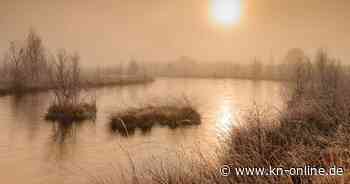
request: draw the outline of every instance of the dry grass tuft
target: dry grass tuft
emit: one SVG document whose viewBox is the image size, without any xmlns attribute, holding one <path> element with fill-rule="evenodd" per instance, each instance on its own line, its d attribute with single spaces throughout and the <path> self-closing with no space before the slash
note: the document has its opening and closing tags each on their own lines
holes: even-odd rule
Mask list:
<svg viewBox="0 0 350 184">
<path fill-rule="evenodd" d="M 80 103 L 82 104 L 68 105 L 63 106 L 59 105 L 54 105 L 50 106 L 46 115 L 45 114 L 45 119 L 49 121 L 68 122 L 78 122 L 86 120 L 95 120 L 97 110 L 96 105 L 97 104 Z"/>
<path fill-rule="evenodd" d="M 150 131 L 154 126 L 158 125 L 163 126 L 167 126 L 173 129 L 180 127 L 194 125 L 199 125 L 201 122 L 201 118 L 199 113 L 191 106 L 178 107 L 176 106 L 149 106 L 142 108 L 134 109 L 116 114 L 111 117 L 110 124 L 110 128 L 113 132 L 117 131 L 123 135 L 133 133 L 136 129 L 140 129 L 144 132 Z"/>
</svg>

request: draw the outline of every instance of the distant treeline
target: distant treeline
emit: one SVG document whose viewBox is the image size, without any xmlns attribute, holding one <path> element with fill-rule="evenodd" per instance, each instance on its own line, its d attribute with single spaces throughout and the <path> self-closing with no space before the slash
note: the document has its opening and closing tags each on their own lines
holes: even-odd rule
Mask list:
<svg viewBox="0 0 350 184">
<path fill-rule="evenodd" d="M 194 77 L 227 78 L 239 78 L 257 80 L 292 80 L 293 75 L 300 64 L 311 63 L 316 60 L 322 52 L 322 49 L 319 50 L 315 57 L 309 57 L 304 54 L 303 50 L 295 48 L 295 49 L 290 49 L 283 61 L 278 64 L 274 64 L 274 61 L 263 61 L 257 58 L 253 58 L 251 62 L 242 64 L 237 62 L 203 62 L 197 61 L 188 57 L 182 57 L 175 61 L 165 63 L 159 62 L 156 64 L 146 64 L 147 71 L 157 76 L 180 77 Z M 335 63 L 340 64 L 339 60 L 333 59 Z"/>
<path fill-rule="evenodd" d="M 232 62 L 202 62 L 185 56 L 173 61 L 139 61 L 133 60 L 129 62 L 120 62 L 119 67 L 109 68 L 109 73 L 116 73 L 121 72 L 128 73 L 136 68 L 143 73 L 154 76 L 171 77 L 188 77 L 211 78 L 237 78 L 257 80 L 292 80 L 293 74 L 300 64 L 311 63 L 317 59 L 322 51 L 322 49 L 319 50 L 315 57 L 310 57 L 306 56 L 303 50 L 298 48 L 290 49 L 283 60 L 278 62 L 272 61 L 263 61 L 257 58 L 252 59 L 251 62 L 246 63 Z M 341 63 L 336 59 L 332 59 L 336 63 Z M 347 70 L 345 66 L 342 67 Z"/>
</svg>

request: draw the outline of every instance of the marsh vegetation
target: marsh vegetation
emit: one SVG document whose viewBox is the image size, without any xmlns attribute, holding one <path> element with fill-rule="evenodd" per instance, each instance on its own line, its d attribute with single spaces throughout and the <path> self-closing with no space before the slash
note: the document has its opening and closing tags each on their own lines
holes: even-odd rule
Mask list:
<svg viewBox="0 0 350 184">
<path fill-rule="evenodd" d="M 78 53 L 70 53 L 62 48 L 55 54 L 50 53 L 44 46 L 41 37 L 33 30 L 31 30 L 24 41 L 11 42 L 0 69 L 0 73 L 2 77 L 0 81 L 0 95 L 7 95 L 12 94 L 19 95 L 42 91 L 52 91 L 54 99 L 45 116 L 45 120 L 55 121 L 57 120 L 67 122 L 80 121 L 95 118 L 97 110 L 96 105 L 96 100 L 94 96 L 84 97 L 80 94 L 90 88 L 119 85 L 138 84 L 152 82 L 153 78 L 144 73 L 140 74 L 138 66 L 135 62 L 131 65 L 127 76 L 115 74 L 111 77 L 105 77 L 101 71 L 94 71 L 95 75 L 85 72 L 80 64 L 80 57 Z"/>
<path fill-rule="evenodd" d="M 128 135 L 134 133 L 136 129 L 140 129 L 143 133 L 151 130 L 155 126 L 166 126 L 172 129 L 194 125 L 198 125 L 201 124 L 201 116 L 193 106 L 187 103 L 184 105 L 179 104 L 175 105 L 153 106 L 146 106 L 142 108 L 137 108 L 128 110 L 124 112 L 120 112 L 111 116 L 110 121 L 110 130 L 114 132 L 118 132 L 123 135 Z"/>
<path fill-rule="evenodd" d="M 36 91 L 41 90 L 47 86 L 49 86 L 50 65 L 47 60 L 47 53 L 43 46 L 41 38 L 31 29 L 25 41 L 22 42 L 16 41 L 11 42 L 8 50 L 4 57 L 3 64 L 1 68 L 2 73 L 1 86 L 1 94 L 17 93 L 22 93 L 32 91 Z"/>
<path fill-rule="evenodd" d="M 285 86 L 285 101 L 286 105 L 278 119 L 274 119 L 268 118 L 262 109 L 256 108 L 249 114 L 246 122 L 244 125 L 233 130 L 231 139 L 228 143 L 228 150 L 223 157 L 223 163 L 229 163 L 236 167 L 278 167 L 289 168 L 308 165 L 326 168 L 330 168 L 334 166 L 342 167 L 345 171 L 349 169 L 350 165 L 349 134 L 349 112 L 350 108 L 349 97 L 349 83 L 348 74 L 341 66 L 338 61 L 328 56 L 324 50 L 320 50 L 312 63 L 306 58 L 301 58 L 295 63 L 293 81 Z M 229 177 L 229 181 L 241 183 L 341 183 L 349 180 L 349 175 L 345 173 L 343 176 L 296 176 L 274 177 L 270 176 L 262 177 L 251 177 L 235 176 Z"/>
<path fill-rule="evenodd" d="M 251 79 L 255 82 L 262 79 L 284 80 L 282 87 L 283 106 L 279 111 L 278 116 L 271 116 L 267 109 L 257 106 L 248 112 L 241 124 L 233 126 L 229 131 L 229 136 L 222 143 L 223 147 L 214 155 L 207 155 L 199 151 L 197 161 L 192 163 L 190 170 L 196 169 L 195 172 L 182 172 L 179 165 L 173 169 L 165 167 L 157 170 L 151 169 L 146 174 L 140 175 L 136 172 L 128 175 L 133 177 L 131 182 L 141 183 L 145 177 L 148 183 L 294 183 L 339 183 L 350 180 L 348 172 L 341 176 L 239 176 L 222 177 L 218 173 L 219 165 L 230 164 L 233 168 L 244 167 L 267 168 L 271 166 L 289 168 L 310 165 L 320 167 L 329 168 L 335 165 L 342 168 L 346 171 L 350 169 L 350 152 L 349 148 L 350 90 L 349 71 L 348 67 L 341 65 L 340 61 L 329 56 L 326 51 L 320 49 L 314 59 L 309 58 L 299 49 L 292 49 L 287 54 L 285 64 L 279 67 L 282 77 L 278 77 L 277 66 L 272 67 L 264 66 L 256 58 L 248 68 L 239 70 L 244 73 L 237 74 L 220 72 L 216 77 L 230 77 Z M 71 53 L 65 50 L 60 50 L 55 54 L 50 54 L 44 47 L 40 37 L 32 30 L 24 42 L 12 42 L 6 55 L 0 71 L 2 75 L 0 94 L 21 94 L 38 91 L 49 90 L 53 96 L 45 115 L 45 120 L 59 122 L 69 127 L 71 123 L 87 120 L 95 120 L 97 113 L 96 95 L 84 95 L 88 88 L 113 85 L 146 83 L 154 80 L 134 61 L 129 63 L 126 74 L 122 72 L 124 67 L 114 68 L 103 74 L 98 70 L 91 73 L 86 73 L 80 64 L 80 57 L 78 53 Z M 167 127 L 174 129 L 202 124 L 202 116 L 195 107 L 189 104 L 184 105 L 180 104 L 166 105 L 157 104 L 132 108 L 110 114 L 108 121 L 109 132 L 128 136 L 133 134 L 137 130 L 148 133 L 154 126 Z M 174 76 L 186 76 L 197 75 L 196 73 L 179 75 L 175 72 Z M 189 62 L 183 66 L 183 72 L 187 72 Z M 97 183 L 105 183 L 103 177 L 101 182 L 97 179 Z"/>
<path fill-rule="evenodd" d="M 170 1 L 160 0 L 0 0 L 0 183 L 51 184 L 210 184 L 350 184 L 350 22 L 350 0 L 174 0 Z"/>
<path fill-rule="evenodd" d="M 51 105 L 46 115 L 46 120 L 68 122 L 81 121 L 89 119 L 95 119 L 97 110 L 96 105 L 96 101 L 97 100 L 93 99 L 89 102 L 87 102 L 81 98 L 81 93 L 83 89 L 81 77 L 81 68 L 79 64 L 79 56 L 76 54 L 68 54 L 63 50 L 57 54 L 57 56 L 52 58 L 53 67 L 51 73 L 51 83 L 53 86 L 52 90 L 54 95 L 54 101 Z"/>
</svg>

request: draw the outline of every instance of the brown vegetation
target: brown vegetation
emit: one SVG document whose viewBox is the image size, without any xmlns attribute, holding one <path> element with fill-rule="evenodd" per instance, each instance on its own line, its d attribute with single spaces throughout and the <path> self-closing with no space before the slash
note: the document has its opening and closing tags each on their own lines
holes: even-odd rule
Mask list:
<svg viewBox="0 0 350 184">
<path fill-rule="evenodd" d="M 263 114 L 257 109 L 249 117 L 246 126 L 240 127 L 233 132 L 228 151 L 223 157 L 223 163 L 231 164 L 235 167 L 263 167 L 267 168 L 270 166 L 287 168 L 308 166 L 315 166 L 329 168 L 333 166 L 342 167 L 348 173 L 350 168 L 350 151 L 349 147 L 350 133 L 349 123 L 350 115 L 350 99 L 347 75 L 336 60 L 329 58 L 325 51 L 320 51 L 317 56 L 316 60 L 312 63 L 308 61 L 300 62 L 295 68 L 294 80 L 287 87 L 290 93 L 287 99 L 286 109 L 282 113 L 280 118 L 276 120 L 268 120 L 263 118 Z M 255 177 L 233 176 L 229 179 L 238 183 L 340 183 L 350 180 L 349 174 L 342 176 L 275 176 Z"/>
<path fill-rule="evenodd" d="M 49 83 L 49 65 L 47 61 L 47 55 L 42 43 L 41 39 L 32 29 L 28 35 L 26 40 L 22 43 L 23 42 L 11 42 L 9 49 L 4 58 L 2 69 L 2 94 L 11 93 L 21 93 L 23 92 L 40 90 L 43 86 L 47 86 Z"/>
<path fill-rule="evenodd" d="M 97 110 L 95 104 L 81 103 L 82 104 L 78 104 L 61 106 L 55 104 L 51 105 L 45 117 L 45 119 L 50 121 L 71 122 L 77 122 L 87 120 L 95 119 Z"/>
<path fill-rule="evenodd" d="M 112 116 L 110 122 L 110 129 L 115 132 L 116 131 L 120 132 L 122 135 L 126 135 L 131 134 L 138 128 L 145 132 L 151 130 L 153 126 L 159 125 L 163 126 L 167 126 L 173 129 L 179 127 L 194 125 L 197 125 L 201 123 L 201 119 L 199 113 L 191 106 L 185 106 L 181 107 L 175 106 L 148 106 L 148 107 L 130 110 L 128 111 L 119 113 Z"/>
<path fill-rule="evenodd" d="M 57 121 L 70 122 L 77 121 L 81 121 L 95 118 L 97 109 L 95 100 L 89 102 L 85 102 L 80 98 L 81 92 L 83 89 L 81 77 L 81 69 L 79 63 L 79 55 L 75 54 L 67 54 L 67 51 L 62 50 L 55 56 L 57 57 L 52 57 L 52 61 L 53 65 L 50 78 L 53 86 L 52 90 L 55 98 L 53 103 L 50 107 L 46 115 L 46 120 Z"/>
</svg>

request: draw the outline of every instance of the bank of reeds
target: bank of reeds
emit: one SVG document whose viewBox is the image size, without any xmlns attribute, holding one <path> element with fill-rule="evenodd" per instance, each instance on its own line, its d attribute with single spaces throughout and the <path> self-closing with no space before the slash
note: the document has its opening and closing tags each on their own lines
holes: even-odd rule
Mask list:
<svg viewBox="0 0 350 184">
<path fill-rule="evenodd" d="M 349 168 L 350 170 L 350 150 L 349 146 L 350 136 L 350 128 L 349 124 L 350 116 L 350 88 L 347 87 L 350 83 L 348 79 L 348 74 L 343 71 L 341 65 L 335 60 L 329 57 L 326 52 L 320 50 L 314 62 L 306 61 L 300 61 L 295 68 L 293 81 L 286 86 L 286 92 L 289 92 L 286 98 L 286 107 L 283 109 L 279 118 L 274 120 L 268 120 L 263 117 L 264 113 L 257 109 L 250 115 L 245 125 L 234 130 L 229 145 L 228 152 L 224 154 L 223 159 L 225 163 L 233 164 L 234 167 L 263 167 L 267 168 L 271 166 L 275 167 L 292 168 L 307 166 L 329 168 L 334 166 L 341 167 L 345 170 L 344 176 L 269 176 L 261 177 L 232 176 L 232 180 L 241 183 L 345 183 L 350 181 Z"/>
</svg>

